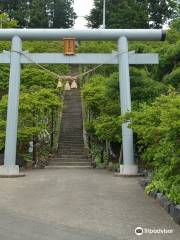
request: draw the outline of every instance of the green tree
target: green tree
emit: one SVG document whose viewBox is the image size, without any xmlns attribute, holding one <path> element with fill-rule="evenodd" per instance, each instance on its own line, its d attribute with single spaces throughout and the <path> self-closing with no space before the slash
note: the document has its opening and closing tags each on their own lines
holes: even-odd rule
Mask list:
<svg viewBox="0 0 180 240">
<path fill-rule="evenodd" d="M 84 84 L 83 89 L 83 94 L 85 105 L 87 112 L 88 116 L 87 121 L 87 129 L 90 134 L 96 138 L 96 137 L 100 140 L 104 140 L 115 141 L 120 142 L 121 138 L 120 121 L 119 122 L 120 110 L 120 105 L 119 101 L 120 97 L 119 90 L 119 74 L 115 72 L 108 77 L 104 77 L 99 75 L 92 76 L 88 82 Z M 162 93 L 167 93 L 167 87 L 163 84 L 159 82 L 153 80 L 149 78 L 144 70 L 135 68 L 131 68 L 131 93 L 132 97 L 133 109 L 138 109 L 140 104 L 144 102 L 149 103 Z"/>
<path fill-rule="evenodd" d="M 40 134 L 46 129 L 50 133 L 52 131 L 51 126 L 52 125 L 51 120 L 51 114 L 53 109 L 54 118 L 57 119 L 60 110 L 62 106 L 62 102 L 57 94 L 56 90 L 42 88 L 35 91 L 26 92 L 22 92 L 20 96 L 19 112 L 18 133 L 18 153 L 24 154 L 28 154 L 29 142 L 32 141 L 35 143 L 34 146 L 40 145 L 42 147 L 48 143 L 43 141 L 45 140 L 39 138 Z M 5 130 L 7 111 L 7 102 L 8 98 L 6 94 L 1 98 L 0 105 L 0 150 L 4 148 L 5 140 Z M 36 148 L 36 152 L 41 149 Z M 34 162 L 37 161 L 35 157 Z"/>
<path fill-rule="evenodd" d="M 0 28 L 13 28 L 18 26 L 18 24 L 16 20 L 12 19 L 10 19 L 8 14 L 6 13 L 0 13 Z"/>
<path fill-rule="evenodd" d="M 171 19 L 176 18 L 178 13 L 179 7 L 177 2 L 179 1 L 175 0 L 162 0 L 156 1 L 152 0 L 148 0 L 148 5 L 149 23 L 151 28 L 162 28 L 163 24 L 168 23 L 168 20 L 173 20 Z"/>
<path fill-rule="evenodd" d="M 20 0 L 22 1 L 16 0 L 12 1 L 8 0 L 0 0 L 0 8 L 2 12 L 6 12 L 10 15 L 10 19 L 16 19 L 18 22 L 20 27 L 43 28 L 51 27 L 58 28 L 69 28 L 73 26 L 76 16 L 75 14 L 72 6 L 74 1 L 72 0 Z"/>
<path fill-rule="evenodd" d="M 30 1 L 32 0 L 27 1 L 27 0 L 8 0 L 0 0 L 0 6 L 1 12 L 9 13 L 8 14 L 10 18 L 10 19 L 14 19 L 18 21 L 19 26 L 23 27 L 27 26 L 28 8 L 28 3 L 32 2 Z"/>
<path fill-rule="evenodd" d="M 47 28 L 48 26 L 48 16 L 46 2 L 45 0 L 32 0 L 32 2 L 30 6 L 30 21 L 29 26 L 32 28 Z"/>
<path fill-rule="evenodd" d="M 73 26 L 75 21 L 76 15 L 73 9 L 72 5 L 74 2 L 74 0 L 56 0 L 54 1 L 53 14 L 53 25 L 51 25 L 55 28 L 69 28 Z"/>
<path fill-rule="evenodd" d="M 148 27 L 155 28 L 161 28 L 167 21 L 176 17 L 179 7 L 176 0 L 162 0 L 158 1 L 150 0 L 116 0 L 112 1 L 110 0 L 106 0 L 106 27 L 109 28 L 150 28 Z M 89 17 L 87 15 L 88 25 L 93 28 L 97 28 L 102 24 L 103 4 L 103 0 L 94 0 L 94 7 L 91 11 Z"/>
<path fill-rule="evenodd" d="M 180 66 L 176 68 L 172 71 L 172 72 L 164 77 L 163 80 L 166 84 L 168 84 L 172 86 L 176 89 L 176 91 L 180 92 Z"/>
<path fill-rule="evenodd" d="M 106 0 L 106 28 L 147 28 L 148 26 L 148 15 L 146 9 L 146 5 L 145 1 L 123 0 L 119 1 L 119 0 L 110 1 L 112 0 Z M 103 0 L 94 0 L 94 7 L 91 11 L 90 14 L 87 18 L 88 22 L 88 26 L 92 27 L 93 28 L 97 28 L 101 25 L 102 25 L 103 4 Z"/>
</svg>

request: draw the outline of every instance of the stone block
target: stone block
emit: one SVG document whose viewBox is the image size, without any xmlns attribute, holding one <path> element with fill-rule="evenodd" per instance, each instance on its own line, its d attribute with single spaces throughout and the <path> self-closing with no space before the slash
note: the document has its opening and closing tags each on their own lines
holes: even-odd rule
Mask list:
<svg viewBox="0 0 180 240">
<path fill-rule="evenodd" d="M 174 208 L 174 213 L 173 218 L 176 223 L 180 225 L 180 205 L 176 205 Z"/>
<path fill-rule="evenodd" d="M 171 217 L 174 217 L 175 206 L 177 206 L 173 203 L 171 203 L 169 209 L 169 213 Z"/>
<path fill-rule="evenodd" d="M 158 190 L 155 189 L 150 192 L 150 196 L 154 198 L 155 199 L 156 199 L 158 191 Z"/>
<path fill-rule="evenodd" d="M 139 182 L 142 187 L 144 188 L 152 181 L 148 178 L 140 180 L 140 182 Z"/>
<path fill-rule="evenodd" d="M 164 201 L 163 205 L 164 209 L 168 212 L 166 213 L 170 213 L 170 207 L 172 203 L 167 199 L 168 200 Z"/>
<path fill-rule="evenodd" d="M 165 209 L 169 214 L 170 210 L 170 206 L 172 203 L 168 200 L 166 196 L 162 195 L 159 200 L 160 204 L 164 209 L 165 207 Z"/>
<path fill-rule="evenodd" d="M 156 197 L 157 201 L 161 204 L 161 200 L 163 196 L 163 194 L 161 193 L 157 193 Z"/>
</svg>

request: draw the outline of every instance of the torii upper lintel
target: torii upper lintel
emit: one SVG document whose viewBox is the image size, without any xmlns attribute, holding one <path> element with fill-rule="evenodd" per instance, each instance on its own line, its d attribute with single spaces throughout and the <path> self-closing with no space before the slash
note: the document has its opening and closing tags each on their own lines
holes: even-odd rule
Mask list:
<svg viewBox="0 0 180 240">
<path fill-rule="evenodd" d="M 14 36 L 18 36 L 23 40 L 62 40 L 65 38 L 76 38 L 77 40 L 84 41 L 99 41 L 97 40 L 108 41 L 106 40 L 112 41 L 112 40 L 116 41 L 121 37 L 123 36 L 132 41 L 161 41 L 165 40 L 166 34 L 165 30 L 159 29 L 86 29 L 82 30 L 70 29 L 0 29 L 0 40 L 11 40 Z"/>
</svg>

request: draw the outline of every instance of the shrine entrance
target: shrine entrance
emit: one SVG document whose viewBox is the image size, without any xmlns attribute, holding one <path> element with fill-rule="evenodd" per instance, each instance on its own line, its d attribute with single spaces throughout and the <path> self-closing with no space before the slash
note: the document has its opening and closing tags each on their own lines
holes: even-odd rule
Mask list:
<svg viewBox="0 0 180 240">
<path fill-rule="evenodd" d="M 19 171 L 19 167 L 16 163 L 17 126 L 18 124 L 18 111 L 20 86 L 21 64 L 31 64 L 35 63 L 40 64 L 119 64 L 120 99 L 121 109 L 121 114 L 131 111 L 131 99 L 130 86 L 129 65 L 146 64 L 159 64 L 159 58 L 158 54 L 138 54 L 128 51 L 128 40 L 133 41 L 160 41 L 165 39 L 165 33 L 163 30 L 145 29 L 90 29 L 84 30 L 62 29 L 0 29 L 0 40 L 12 40 L 12 44 L 11 51 L 5 51 L 0 54 L 0 64 L 10 64 L 9 90 L 6 133 L 5 150 L 4 165 L 0 167 L 0 176 L 20 176 Z M 120 173 L 123 175 L 134 175 L 138 173 L 138 168 L 134 160 L 133 137 L 132 129 L 128 128 L 128 122 L 122 124 L 123 161 L 123 165 L 120 166 Z M 30 53 L 22 51 L 22 40 L 62 40 L 66 41 L 66 51 L 70 54 L 56 53 Z M 73 51 L 74 44 L 67 39 L 75 39 L 79 41 L 117 41 L 118 47 L 117 53 L 105 54 L 94 53 L 76 54 Z"/>
</svg>

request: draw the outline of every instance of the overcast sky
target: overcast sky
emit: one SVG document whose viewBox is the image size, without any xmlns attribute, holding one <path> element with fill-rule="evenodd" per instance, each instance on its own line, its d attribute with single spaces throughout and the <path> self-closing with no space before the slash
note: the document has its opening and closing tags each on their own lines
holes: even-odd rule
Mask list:
<svg viewBox="0 0 180 240">
<path fill-rule="evenodd" d="M 76 20 L 76 22 L 74 28 L 79 29 L 86 28 L 85 26 L 87 23 L 85 19 L 82 17 L 88 15 L 90 11 L 93 6 L 93 0 L 74 0 L 74 9 L 77 15 L 78 16 L 79 16 Z"/>
</svg>

